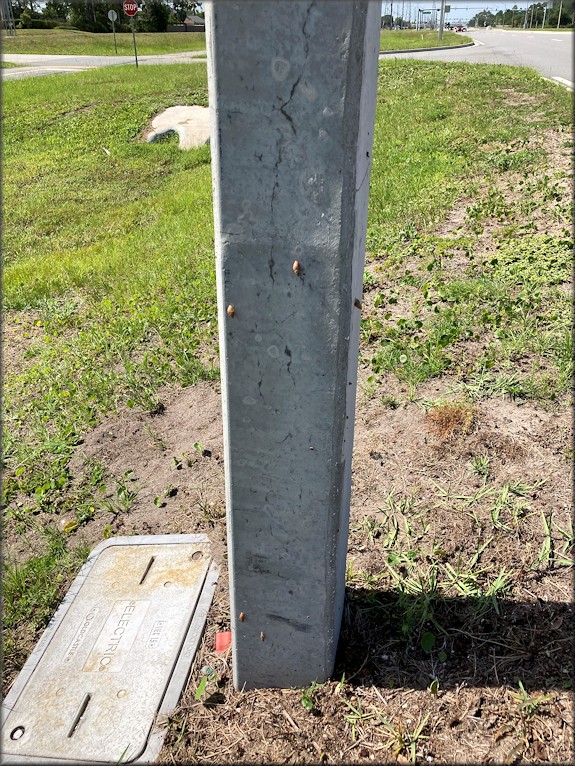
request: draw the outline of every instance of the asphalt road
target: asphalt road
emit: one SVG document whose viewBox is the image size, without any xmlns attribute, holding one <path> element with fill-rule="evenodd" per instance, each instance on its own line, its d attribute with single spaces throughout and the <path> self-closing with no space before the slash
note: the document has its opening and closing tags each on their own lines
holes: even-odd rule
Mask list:
<svg viewBox="0 0 575 766">
<path fill-rule="evenodd" d="M 525 66 L 533 68 L 545 77 L 551 79 L 558 78 L 561 83 L 573 87 L 573 32 L 544 31 L 484 29 L 471 29 L 465 34 L 473 39 L 476 44 L 470 47 L 437 51 L 430 50 L 419 53 L 389 54 L 399 58 L 415 58 L 439 61 L 467 61 L 473 63 L 504 64 L 518 66 Z"/>
<path fill-rule="evenodd" d="M 33 76 L 42 76 L 50 74 L 72 72 L 123 64 L 135 64 L 134 56 L 90 56 L 68 55 L 26 54 L 3 54 L 2 59 L 7 62 L 18 64 L 17 68 L 0 69 L 3 80 L 20 79 Z M 194 52 L 168 54 L 149 56 L 138 56 L 138 64 L 144 64 L 179 63 L 205 61 L 205 52 L 196 51 Z"/>
<path fill-rule="evenodd" d="M 544 31 L 483 29 L 471 29 L 466 33 L 475 40 L 475 46 L 443 50 L 432 50 L 404 53 L 386 53 L 384 57 L 407 58 L 442 61 L 467 61 L 473 63 L 503 64 L 532 67 L 546 78 L 555 79 L 563 84 L 573 88 L 573 32 Z M 5 61 L 20 64 L 18 68 L 0 70 L 3 80 L 18 79 L 25 77 L 84 70 L 106 66 L 134 63 L 134 56 L 101 56 L 6 54 L 2 57 Z M 191 52 L 137 57 L 140 64 L 150 64 L 205 61 L 203 52 Z"/>
</svg>

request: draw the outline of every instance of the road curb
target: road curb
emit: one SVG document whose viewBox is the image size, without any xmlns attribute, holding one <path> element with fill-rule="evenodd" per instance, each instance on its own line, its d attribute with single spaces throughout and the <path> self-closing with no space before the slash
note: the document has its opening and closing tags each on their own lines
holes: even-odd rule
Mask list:
<svg viewBox="0 0 575 766">
<path fill-rule="evenodd" d="M 543 79 L 567 89 L 568 90 L 573 91 L 575 88 L 573 82 L 569 81 L 564 78 L 560 77 L 543 77 Z"/>
<path fill-rule="evenodd" d="M 409 53 L 430 52 L 435 51 L 457 49 L 465 47 L 470 47 L 475 46 L 475 41 L 470 43 L 465 43 L 456 45 L 444 46 L 440 46 L 429 48 L 406 49 L 396 50 L 386 51 L 388 50 L 382 51 L 380 49 L 379 55 L 388 55 Z"/>
</svg>

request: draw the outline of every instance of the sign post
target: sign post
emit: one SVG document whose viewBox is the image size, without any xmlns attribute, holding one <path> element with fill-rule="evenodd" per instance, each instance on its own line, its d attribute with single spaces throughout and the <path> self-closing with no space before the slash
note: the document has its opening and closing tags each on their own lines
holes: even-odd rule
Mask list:
<svg viewBox="0 0 575 766">
<path fill-rule="evenodd" d="M 432 15 L 432 10 L 418 9 L 417 21 L 416 28 L 418 30 L 425 27 L 425 22 L 424 15 Z M 430 19 L 430 28 L 431 26 L 431 17 Z"/>
<path fill-rule="evenodd" d="M 137 54 L 135 33 L 134 22 L 134 17 L 138 10 L 138 6 L 135 0 L 124 0 L 123 7 L 124 13 L 130 17 L 135 57 L 136 68 L 138 68 L 138 63 Z"/>
<path fill-rule="evenodd" d="M 376 99 L 381 1 L 295 0 L 224 2 L 216 0 L 207 6 L 209 92 L 212 117 L 212 159 L 225 459 L 234 686 L 238 689 L 303 686 L 328 679 L 333 670 L 343 610 L 351 485 L 351 465 L 368 197 Z"/>
<path fill-rule="evenodd" d="M 117 19 L 117 15 L 116 11 L 112 10 L 109 10 L 108 14 L 108 18 L 110 19 L 112 23 L 114 40 L 115 53 L 117 54 L 116 34 L 115 31 L 115 22 Z"/>
</svg>

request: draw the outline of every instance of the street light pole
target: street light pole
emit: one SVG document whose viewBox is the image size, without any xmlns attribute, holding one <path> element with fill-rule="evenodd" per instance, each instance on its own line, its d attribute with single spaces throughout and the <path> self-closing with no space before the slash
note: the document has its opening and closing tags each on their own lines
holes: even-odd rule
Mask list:
<svg viewBox="0 0 575 766">
<path fill-rule="evenodd" d="M 438 41 L 441 42 L 443 33 L 444 26 L 445 12 L 445 0 L 441 0 L 440 18 L 439 27 L 438 37 Z"/>
<path fill-rule="evenodd" d="M 560 25 L 562 10 L 563 0 L 561 0 L 560 5 L 558 19 L 557 25 L 557 29 L 559 29 Z"/>
</svg>

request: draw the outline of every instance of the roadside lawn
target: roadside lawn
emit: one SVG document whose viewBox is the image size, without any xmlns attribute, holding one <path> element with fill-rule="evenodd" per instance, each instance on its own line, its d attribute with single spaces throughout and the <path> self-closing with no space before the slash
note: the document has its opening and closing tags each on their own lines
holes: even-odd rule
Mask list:
<svg viewBox="0 0 575 766">
<path fill-rule="evenodd" d="M 110 28 L 110 33 L 94 33 L 77 30 L 63 29 L 21 29 L 13 36 L 2 33 L 2 43 L 3 53 L 14 53 L 68 55 L 133 55 L 133 40 L 131 32 L 123 33 L 116 32 L 117 54 L 114 47 L 114 37 Z M 137 32 L 136 36 L 138 56 L 205 50 L 205 33 L 195 32 L 151 33 Z"/>
<path fill-rule="evenodd" d="M 370 197 L 347 575 L 347 599 L 334 679 L 305 689 L 234 692 L 231 683 L 231 657 L 214 653 L 214 633 L 230 629 L 209 146 L 182 152 L 173 137 L 149 145 L 141 138 L 153 115 L 173 104 L 207 105 L 206 66 L 149 66 L 144 77 L 130 65 L 3 84 L 4 207 L 3 350 L 4 694 L 10 686 L 91 547 L 114 535 L 206 532 L 222 573 L 187 691 L 170 723 L 162 763 L 374 762 L 573 762 L 572 306 L 572 95 L 528 70 L 511 67 L 393 60 L 381 62 Z"/>
<path fill-rule="evenodd" d="M 76 30 L 59 29 L 45 30 L 24 29 L 17 31 L 15 36 L 2 35 L 2 44 L 4 53 L 17 53 L 71 55 L 133 55 L 133 42 L 131 33 L 116 33 L 117 53 L 114 48 L 114 42 L 112 33 L 93 33 Z M 386 30 L 381 32 L 380 41 L 381 50 L 397 50 L 436 47 L 440 45 L 458 45 L 472 42 L 471 38 L 445 30 L 440 44 L 436 30 Z M 206 50 L 205 33 L 138 33 L 136 35 L 138 55 L 151 55 Z"/>
<path fill-rule="evenodd" d="M 441 41 L 438 40 L 438 30 L 382 30 L 380 37 L 380 51 L 397 50 L 401 50 L 438 47 L 441 46 L 453 46 L 472 43 L 472 39 L 467 36 L 447 30 L 444 30 Z"/>
</svg>

